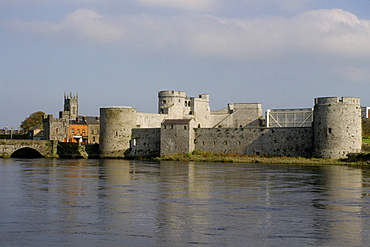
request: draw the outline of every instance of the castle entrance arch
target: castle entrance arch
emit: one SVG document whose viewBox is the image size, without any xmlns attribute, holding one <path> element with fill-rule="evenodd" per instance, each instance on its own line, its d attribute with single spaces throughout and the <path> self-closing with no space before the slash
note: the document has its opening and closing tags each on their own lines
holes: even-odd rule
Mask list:
<svg viewBox="0 0 370 247">
<path fill-rule="evenodd" d="M 26 147 L 22 148 L 21 148 L 12 153 L 10 157 L 13 158 L 42 158 L 44 157 L 41 153 L 36 150 L 32 148 Z"/>
</svg>

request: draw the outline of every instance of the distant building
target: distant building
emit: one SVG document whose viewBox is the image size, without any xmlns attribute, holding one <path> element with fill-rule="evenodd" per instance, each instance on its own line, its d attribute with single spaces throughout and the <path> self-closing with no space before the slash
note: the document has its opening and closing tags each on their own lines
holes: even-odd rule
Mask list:
<svg viewBox="0 0 370 247">
<path fill-rule="evenodd" d="M 43 140 L 44 138 L 44 132 L 43 125 L 41 124 L 39 124 L 31 128 L 28 132 L 29 139 L 36 140 Z"/>
<path fill-rule="evenodd" d="M 54 118 L 53 115 L 48 115 L 44 117 L 43 122 L 45 127 L 44 134 L 46 140 L 57 140 L 61 142 L 78 142 L 82 144 L 92 144 L 99 143 L 100 126 L 99 117 L 83 116 L 78 116 L 78 95 L 72 95 L 72 93 L 69 96 L 64 94 L 64 111 L 59 111 L 59 118 Z"/>
</svg>

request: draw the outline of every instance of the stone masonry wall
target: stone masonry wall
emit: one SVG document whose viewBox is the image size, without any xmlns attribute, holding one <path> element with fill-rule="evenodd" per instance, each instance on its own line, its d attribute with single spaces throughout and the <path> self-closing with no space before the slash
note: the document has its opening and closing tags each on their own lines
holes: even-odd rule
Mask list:
<svg viewBox="0 0 370 247">
<path fill-rule="evenodd" d="M 137 128 L 133 128 L 135 129 L 132 129 L 132 138 L 130 142 L 130 152 L 128 156 L 133 157 L 159 157 L 160 155 L 160 128 L 145 128 L 141 129 Z"/>
<path fill-rule="evenodd" d="M 345 158 L 350 153 L 357 153 L 361 152 L 362 139 L 361 126 L 361 113 L 360 98 L 346 97 L 341 98 L 337 97 L 324 97 L 315 99 L 313 127 L 314 131 L 314 142 L 315 144 L 314 157 L 325 158 Z"/>
<path fill-rule="evenodd" d="M 49 115 L 43 118 L 44 130 L 45 140 L 56 140 L 60 142 L 62 142 L 67 138 L 68 128 L 68 120 L 65 118 L 53 118 L 53 115 Z"/>
<path fill-rule="evenodd" d="M 136 122 L 136 109 L 128 107 L 109 107 L 105 108 L 100 108 L 100 154 L 101 158 L 123 158 L 125 154 L 129 147 L 130 139 L 131 141 L 132 130 L 135 126 Z"/>
<path fill-rule="evenodd" d="M 216 153 L 232 153 L 254 155 L 294 156 L 311 157 L 312 155 L 313 143 L 313 134 L 311 128 L 216 128 L 206 128 L 202 129 L 194 129 L 195 133 L 195 150 Z"/>
<path fill-rule="evenodd" d="M 160 141 L 161 139 L 160 146 L 160 156 L 173 154 L 180 153 L 191 153 L 194 149 L 193 135 L 194 133 L 190 123 L 184 124 L 162 125 L 161 132 Z"/>
</svg>

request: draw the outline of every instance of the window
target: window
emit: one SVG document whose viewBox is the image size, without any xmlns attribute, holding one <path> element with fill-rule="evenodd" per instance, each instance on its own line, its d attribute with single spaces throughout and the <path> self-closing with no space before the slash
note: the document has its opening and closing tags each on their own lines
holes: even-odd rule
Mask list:
<svg viewBox="0 0 370 247">
<path fill-rule="evenodd" d="M 332 128 L 328 128 L 328 133 L 332 133 Z"/>
<path fill-rule="evenodd" d="M 173 125 L 171 125 L 171 129 L 173 129 Z"/>
<path fill-rule="evenodd" d="M 200 126 L 202 125 L 198 124 L 198 128 L 202 127 Z"/>
<path fill-rule="evenodd" d="M 95 136 L 93 136 L 92 141 L 95 142 L 96 138 L 95 140 Z"/>
<path fill-rule="evenodd" d="M 136 139 L 132 139 L 131 141 L 130 139 L 130 146 L 131 148 L 136 147 Z"/>
<path fill-rule="evenodd" d="M 183 129 L 186 130 L 187 128 L 187 126 L 183 126 Z"/>
<path fill-rule="evenodd" d="M 59 129 L 57 127 L 55 131 L 57 132 L 55 133 L 58 133 Z"/>
<path fill-rule="evenodd" d="M 74 129 L 72 127 L 71 132 L 73 135 L 74 133 Z"/>
</svg>

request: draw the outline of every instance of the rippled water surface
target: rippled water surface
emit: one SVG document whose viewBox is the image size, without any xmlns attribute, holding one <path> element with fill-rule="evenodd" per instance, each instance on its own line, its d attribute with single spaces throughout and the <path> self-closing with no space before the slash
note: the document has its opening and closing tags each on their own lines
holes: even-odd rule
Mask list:
<svg viewBox="0 0 370 247">
<path fill-rule="evenodd" d="M 370 230 L 370 170 L 361 168 L 353 168 L 342 166 L 322 166 L 202 163 L 125 161 L 126 160 L 61 160 L 39 159 L 0 159 L 0 246 L 7 246 L 273 246 L 368 246 Z"/>
</svg>

